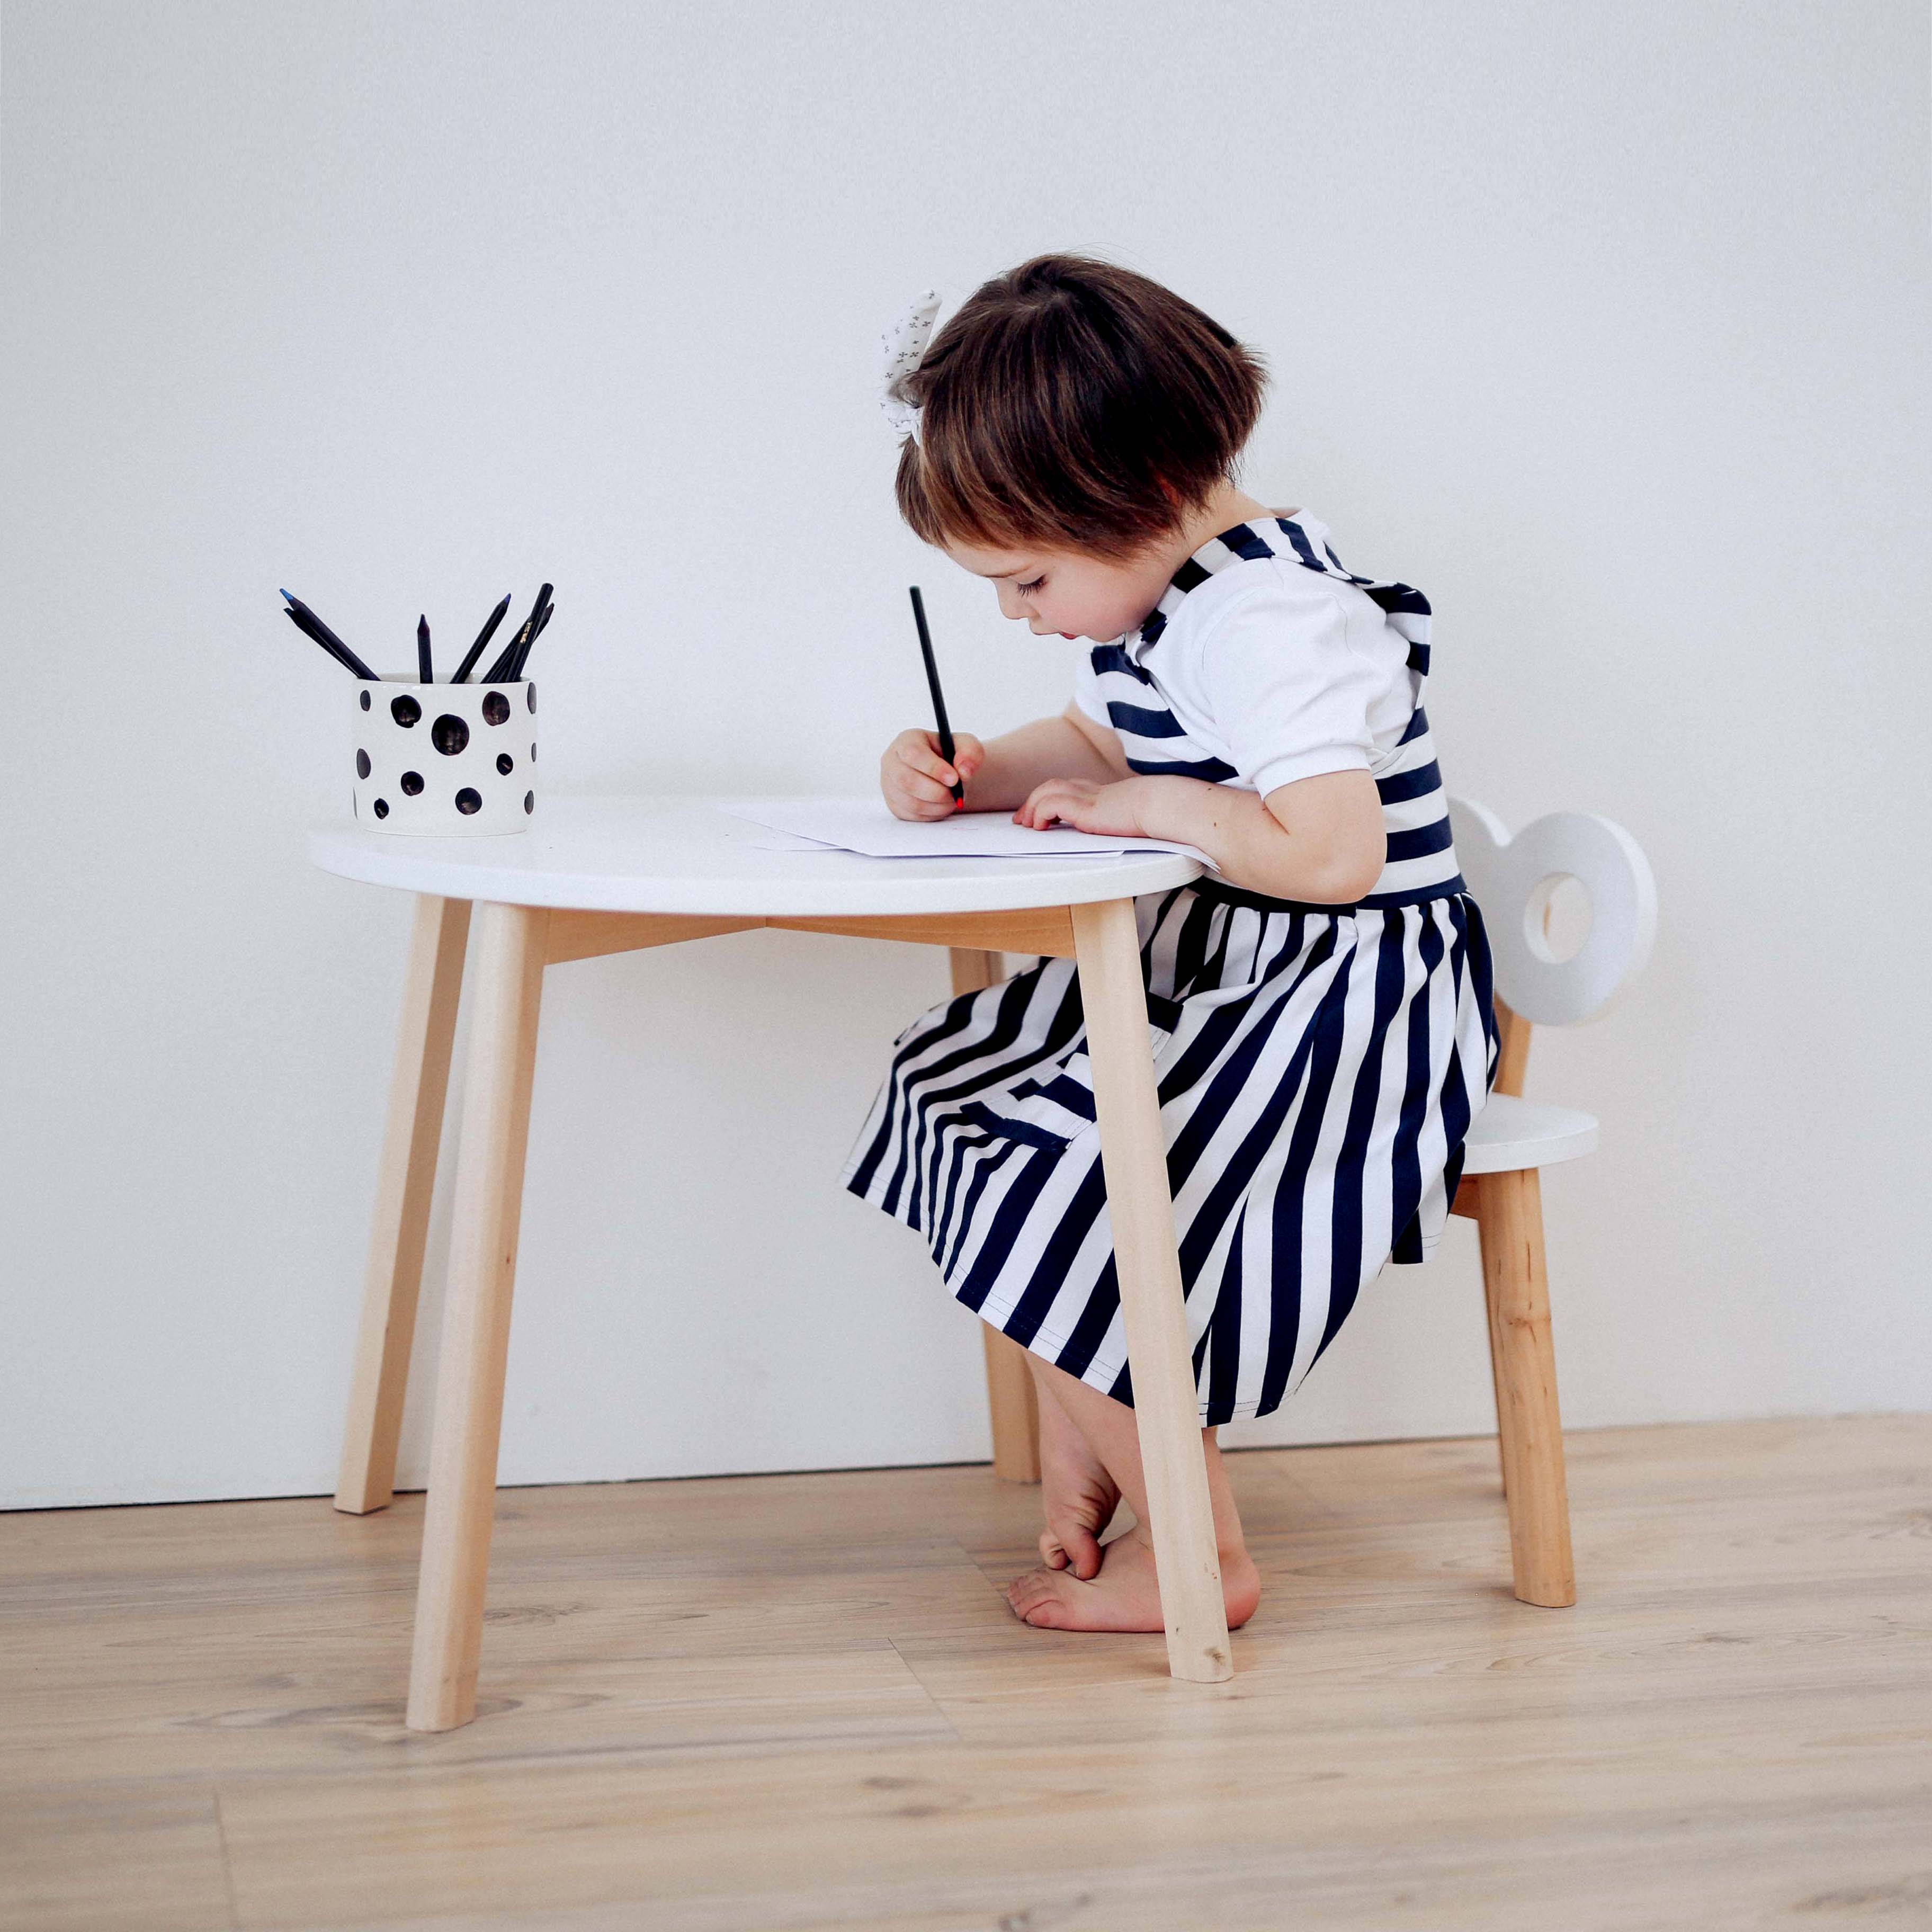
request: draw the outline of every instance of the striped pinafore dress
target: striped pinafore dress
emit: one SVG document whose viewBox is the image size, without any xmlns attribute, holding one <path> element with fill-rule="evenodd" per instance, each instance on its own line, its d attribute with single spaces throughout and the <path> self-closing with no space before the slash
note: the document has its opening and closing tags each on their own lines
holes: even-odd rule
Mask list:
<svg viewBox="0 0 1932 1932">
<path fill-rule="evenodd" d="M 1353 576 L 1304 524 L 1286 517 L 1238 525 L 1194 554 L 1137 633 L 1091 652 L 1099 688 L 1133 770 L 1231 781 L 1237 772 L 1191 740 L 1142 658 L 1192 590 L 1238 559 L 1275 556 L 1364 590 L 1407 645 L 1414 704 L 1406 736 L 1372 764 L 1389 840 L 1385 868 L 1370 893 L 1352 908 L 1297 904 L 1234 889 L 1210 877 L 1137 903 L 1142 963 L 1202 1424 L 1268 1414 L 1298 1386 L 1386 1262 L 1420 1262 L 1435 1246 L 1459 1180 L 1466 1133 L 1493 1078 L 1496 1046 L 1487 946 L 1479 914 L 1460 878 L 1422 695 L 1429 667 L 1429 604 L 1416 590 Z M 1132 1398 L 1077 975 L 1072 961 L 1055 959 L 929 1011 L 899 1036 L 890 1070 L 842 1178 L 848 1189 L 921 1233 L 954 1297 L 1032 1352 L 1125 1402 Z"/>
</svg>

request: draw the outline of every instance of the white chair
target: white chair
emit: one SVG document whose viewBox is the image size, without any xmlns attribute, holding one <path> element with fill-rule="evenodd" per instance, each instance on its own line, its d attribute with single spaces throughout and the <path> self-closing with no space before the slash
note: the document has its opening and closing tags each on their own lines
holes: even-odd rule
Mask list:
<svg viewBox="0 0 1932 1932">
<path fill-rule="evenodd" d="M 1456 800 L 1450 809 L 1461 871 L 1483 914 L 1492 952 L 1502 1054 L 1495 1088 L 1472 1130 L 1453 1213 L 1475 1220 L 1479 1229 L 1515 1594 L 1526 1603 L 1554 1607 L 1573 1605 L 1576 1593 L 1545 1265 L 1539 1170 L 1594 1151 L 1598 1123 L 1586 1114 L 1523 1099 L 1521 1092 L 1532 1025 L 1574 1024 L 1600 1017 L 1647 959 L 1654 934 L 1656 903 L 1653 875 L 1642 850 L 1623 829 L 1600 816 L 1568 812 L 1539 818 L 1514 837 L 1481 806 Z M 1009 1480 L 1038 1481 L 1037 1421 L 1031 1380 L 1020 1347 L 989 1327 L 983 1330 L 997 1474 Z M 1588 934 L 1571 956 L 1558 958 L 1549 938 L 1555 892 L 1570 879 L 1580 885 L 1590 905 Z M 956 993 L 994 982 L 1004 970 L 999 955 L 956 950 L 952 956 Z"/>
<path fill-rule="evenodd" d="M 1501 1053 L 1496 1083 L 1468 1139 L 1462 1181 L 1451 1211 L 1476 1220 L 1480 1237 L 1515 1594 L 1520 1600 L 1552 1607 L 1573 1605 L 1576 1594 L 1546 1270 L 1539 1171 L 1594 1151 L 1598 1124 L 1588 1114 L 1523 1099 L 1522 1089 L 1532 1025 L 1574 1024 L 1600 1017 L 1646 961 L 1655 934 L 1656 902 L 1653 874 L 1641 849 L 1624 829 L 1598 815 L 1564 812 L 1539 818 L 1514 836 L 1482 806 L 1452 800 L 1451 826 L 1462 875 L 1483 913 L 1493 955 Z M 1555 892 L 1573 879 L 1588 900 L 1588 932 L 1570 957 L 1556 957 L 1549 934 Z"/>
</svg>

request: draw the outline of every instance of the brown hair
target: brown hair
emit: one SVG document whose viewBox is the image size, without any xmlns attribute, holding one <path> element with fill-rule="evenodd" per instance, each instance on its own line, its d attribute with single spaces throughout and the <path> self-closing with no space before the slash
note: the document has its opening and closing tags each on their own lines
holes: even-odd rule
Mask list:
<svg viewBox="0 0 1932 1932">
<path fill-rule="evenodd" d="M 920 438 L 902 448 L 895 491 L 903 518 L 928 543 L 959 540 L 995 548 L 1039 544 L 1120 557 L 1177 529 L 1233 470 L 1258 416 L 1266 376 L 1261 359 L 1202 311 L 1145 276 L 1090 258 L 1052 254 L 1036 257 L 981 286 L 938 333 L 904 387 L 922 411 Z"/>
</svg>

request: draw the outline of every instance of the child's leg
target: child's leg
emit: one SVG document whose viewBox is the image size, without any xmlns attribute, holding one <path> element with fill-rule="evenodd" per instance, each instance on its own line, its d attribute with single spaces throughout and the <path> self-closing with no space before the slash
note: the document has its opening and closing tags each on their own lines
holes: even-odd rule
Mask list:
<svg viewBox="0 0 1932 1932">
<path fill-rule="evenodd" d="M 1042 1401 L 1042 1477 L 1046 1477 L 1048 1418 L 1054 1409 L 1072 1425 L 1095 1462 L 1108 1474 L 1137 1518 L 1136 1526 L 1100 1550 L 1099 1568 L 1088 1581 L 1074 1568 L 1051 1568 L 1027 1573 L 1010 1587 L 1007 1600 L 1024 1621 L 1041 1627 L 1097 1630 L 1159 1630 L 1164 1628 L 1155 1571 L 1136 1417 L 1124 1405 L 1039 1359 L 1029 1357 Z M 1259 1576 L 1248 1553 L 1213 1429 L 1204 1432 L 1204 1448 L 1228 1622 L 1236 1628 L 1251 1616 L 1259 1598 Z M 1058 1539 L 1071 1558 L 1075 1547 L 1062 1535 Z M 1052 1534 L 1054 1499 L 1048 1496 L 1049 1534 Z M 1053 1562 L 1044 1537 L 1042 1550 Z"/>
</svg>

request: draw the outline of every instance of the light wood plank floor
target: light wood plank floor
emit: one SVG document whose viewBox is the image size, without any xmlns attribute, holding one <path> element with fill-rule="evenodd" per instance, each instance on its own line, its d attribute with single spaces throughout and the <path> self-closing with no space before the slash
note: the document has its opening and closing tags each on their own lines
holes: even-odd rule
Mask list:
<svg viewBox="0 0 1932 1932">
<path fill-rule="evenodd" d="M 500 1504 L 480 1722 L 442 1737 L 401 1727 L 420 1498 L 361 1521 L 302 1500 L 0 1517 L 0 1925 L 11 1928 L 436 1928 L 442 1932 L 844 1928 L 1076 1932 L 1348 1927 L 1382 1932 L 1893 1924 L 1932 1918 L 1932 1417 L 1600 1431 L 1570 1438 L 1580 1605 L 1553 1612 L 1513 1600 L 1493 1443 L 1478 1440 L 1242 1454 L 1232 1466 L 1268 1590 L 1226 1686 L 1168 1682 L 1159 1640 L 1032 1633 L 1010 1619 L 999 1589 L 1029 1555 L 1037 1492 L 999 1486 L 982 1467 L 518 1490 Z"/>
</svg>

